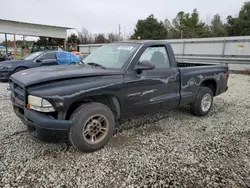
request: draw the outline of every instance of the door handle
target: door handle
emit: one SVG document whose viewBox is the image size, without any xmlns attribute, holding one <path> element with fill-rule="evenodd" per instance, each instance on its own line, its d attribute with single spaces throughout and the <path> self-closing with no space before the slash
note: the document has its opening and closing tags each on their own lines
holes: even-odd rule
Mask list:
<svg viewBox="0 0 250 188">
<path fill-rule="evenodd" d="M 170 76 L 169 79 L 171 81 L 175 81 L 176 80 L 176 76 L 174 75 L 172 76 Z"/>
</svg>

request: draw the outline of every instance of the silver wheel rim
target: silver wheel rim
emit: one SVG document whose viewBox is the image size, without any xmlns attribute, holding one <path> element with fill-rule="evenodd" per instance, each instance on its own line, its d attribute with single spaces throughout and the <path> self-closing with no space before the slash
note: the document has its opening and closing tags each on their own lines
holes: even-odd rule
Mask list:
<svg viewBox="0 0 250 188">
<path fill-rule="evenodd" d="M 106 136 L 108 132 L 109 124 L 107 118 L 104 116 L 99 114 L 97 115 L 91 116 L 86 122 L 83 128 L 82 134 L 85 141 L 90 144 L 96 144 L 102 141 Z"/>
<path fill-rule="evenodd" d="M 205 94 L 202 99 L 201 103 L 201 107 L 203 111 L 203 112 L 207 112 L 210 108 L 212 104 L 212 98 L 210 94 Z"/>
</svg>

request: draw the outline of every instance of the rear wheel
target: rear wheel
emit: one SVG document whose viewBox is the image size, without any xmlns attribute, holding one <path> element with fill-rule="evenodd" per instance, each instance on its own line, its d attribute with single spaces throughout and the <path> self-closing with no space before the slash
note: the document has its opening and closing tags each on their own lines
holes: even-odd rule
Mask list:
<svg viewBox="0 0 250 188">
<path fill-rule="evenodd" d="M 112 112 L 108 107 L 103 104 L 93 102 L 95 103 L 88 103 L 81 106 L 73 113 L 70 119 L 74 122 L 69 132 L 69 139 L 73 146 L 77 149 L 82 152 L 92 152 L 103 148 L 108 142 L 111 138 L 113 134 L 115 127 L 115 120 L 114 116 Z"/>
<path fill-rule="evenodd" d="M 195 101 L 192 105 L 191 103 L 191 111 L 194 115 L 199 116 L 203 116 L 207 115 L 210 111 L 212 107 L 213 103 L 213 94 L 210 88 L 206 87 L 201 87 L 199 92 L 197 96 L 196 97 Z"/>
</svg>

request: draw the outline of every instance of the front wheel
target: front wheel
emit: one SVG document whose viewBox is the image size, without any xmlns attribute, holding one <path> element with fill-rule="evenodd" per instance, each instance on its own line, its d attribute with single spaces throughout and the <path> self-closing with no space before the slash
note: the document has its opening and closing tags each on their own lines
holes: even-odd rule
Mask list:
<svg viewBox="0 0 250 188">
<path fill-rule="evenodd" d="M 14 72 L 15 73 L 28 69 L 24 67 L 19 67 L 21 68 L 17 68 Z"/>
<path fill-rule="evenodd" d="M 213 103 L 213 94 L 210 88 L 206 87 L 200 87 L 200 89 L 198 95 L 197 95 L 195 100 L 193 104 L 191 104 L 191 111 L 194 115 L 199 116 L 206 116 L 210 111 L 212 107 Z"/>
<path fill-rule="evenodd" d="M 99 103 L 94 102 L 92 103 L 88 103 L 84 104 L 77 109 L 72 115 L 70 119 L 74 122 L 69 132 L 69 139 L 73 146 L 81 152 L 93 152 L 97 150 L 102 149 L 108 142 L 111 138 L 113 134 L 115 127 L 115 120 L 114 116 L 112 112 L 106 105 Z"/>
</svg>

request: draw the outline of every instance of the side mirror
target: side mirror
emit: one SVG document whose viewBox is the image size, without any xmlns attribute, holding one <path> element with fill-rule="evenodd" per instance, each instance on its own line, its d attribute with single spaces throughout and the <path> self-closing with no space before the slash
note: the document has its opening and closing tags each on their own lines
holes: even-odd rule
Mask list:
<svg viewBox="0 0 250 188">
<path fill-rule="evenodd" d="M 147 70 L 151 70 L 155 68 L 155 66 L 152 62 L 148 60 L 146 60 L 139 62 L 135 67 L 135 72 L 136 70 L 138 74 L 142 73 L 142 71 Z"/>
<path fill-rule="evenodd" d="M 42 57 L 41 59 L 37 59 L 36 62 L 42 62 L 43 61 Z"/>
</svg>

